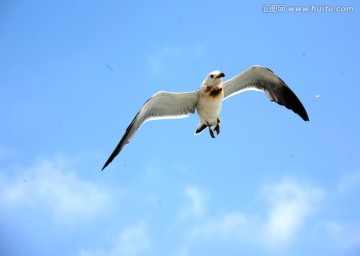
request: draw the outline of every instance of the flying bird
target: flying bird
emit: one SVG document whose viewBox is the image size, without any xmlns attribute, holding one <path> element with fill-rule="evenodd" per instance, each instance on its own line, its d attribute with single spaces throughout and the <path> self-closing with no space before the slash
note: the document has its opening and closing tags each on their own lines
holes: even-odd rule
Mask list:
<svg viewBox="0 0 360 256">
<path fill-rule="evenodd" d="M 220 132 L 220 120 L 219 116 L 222 106 L 222 102 L 232 96 L 248 90 L 264 91 L 270 100 L 284 106 L 299 115 L 305 121 L 309 121 L 307 113 L 304 107 L 293 91 L 284 83 L 285 82 L 269 69 L 261 66 L 254 66 L 225 82 L 221 82 L 225 74 L 219 71 L 214 71 L 208 74 L 197 91 L 179 93 L 160 91 L 153 95 L 142 107 L 128 127 L 120 141 L 102 168 L 103 171 L 120 152 L 126 144 L 128 144 L 138 129 L 147 121 L 159 119 L 174 119 L 187 117 L 196 110 L 199 118 L 199 122 L 195 134 L 201 133 L 204 129 L 208 128 L 211 137 L 215 138 L 214 131 L 218 135 Z"/>
</svg>

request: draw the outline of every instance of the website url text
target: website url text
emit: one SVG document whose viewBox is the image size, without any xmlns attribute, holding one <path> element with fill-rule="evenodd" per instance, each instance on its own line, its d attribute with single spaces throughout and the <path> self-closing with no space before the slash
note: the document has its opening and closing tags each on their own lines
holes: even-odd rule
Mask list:
<svg viewBox="0 0 360 256">
<path fill-rule="evenodd" d="M 298 12 L 319 13 L 348 13 L 356 11 L 354 6 L 334 6 L 324 5 L 318 6 L 314 5 L 308 6 L 288 6 L 284 4 L 263 4 L 261 8 L 261 12 L 266 13 L 277 13 L 294 12 Z"/>
</svg>

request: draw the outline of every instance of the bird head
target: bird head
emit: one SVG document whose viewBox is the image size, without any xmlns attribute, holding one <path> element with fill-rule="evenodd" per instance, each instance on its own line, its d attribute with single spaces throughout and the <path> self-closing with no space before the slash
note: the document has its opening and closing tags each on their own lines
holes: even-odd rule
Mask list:
<svg viewBox="0 0 360 256">
<path fill-rule="evenodd" d="M 203 84 L 207 85 L 208 86 L 213 86 L 220 87 L 222 83 L 222 77 L 226 76 L 225 75 L 225 74 L 221 72 L 216 70 L 208 74 L 206 78 L 204 79 Z"/>
</svg>

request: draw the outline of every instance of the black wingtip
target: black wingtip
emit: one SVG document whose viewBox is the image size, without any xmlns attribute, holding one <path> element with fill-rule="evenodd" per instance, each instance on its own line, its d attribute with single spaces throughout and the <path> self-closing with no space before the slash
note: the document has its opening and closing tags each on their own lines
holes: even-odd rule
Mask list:
<svg viewBox="0 0 360 256">
<path fill-rule="evenodd" d="M 107 161 L 104 165 L 101 170 L 102 171 L 108 166 L 109 162 Z"/>
<path fill-rule="evenodd" d="M 296 95 L 295 94 L 290 88 L 286 86 L 286 84 L 282 82 L 283 85 L 281 87 L 277 88 L 273 91 L 277 103 L 284 106 L 289 109 L 290 109 L 295 113 L 299 115 L 304 121 L 309 121 L 309 118 L 307 113 L 303 105 Z"/>
<path fill-rule="evenodd" d="M 297 114 L 305 121 L 309 121 L 309 118 L 307 113 L 305 109 L 299 100 L 297 103 L 292 106 L 291 106 L 290 110 L 291 109 Z"/>
<path fill-rule="evenodd" d="M 104 165 L 102 169 L 102 171 L 110 164 L 119 153 L 122 149 L 126 143 L 125 144 L 126 137 L 128 133 L 128 129 L 125 134 L 116 147 Z"/>
<path fill-rule="evenodd" d="M 305 109 L 301 103 L 300 101 L 299 101 L 301 105 L 296 107 L 297 108 L 292 109 L 295 113 L 299 115 L 304 121 L 309 121 L 309 118 L 307 113 Z"/>
<path fill-rule="evenodd" d="M 295 109 L 292 110 L 296 113 L 305 121 L 309 121 L 309 118 L 307 113 L 304 107 L 303 106 L 300 101 L 298 102 L 302 105 L 298 105 Z"/>
<path fill-rule="evenodd" d="M 305 121 L 309 121 L 309 118 L 307 114 L 306 115 L 305 119 L 303 116 L 303 120 Z"/>
<path fill-rule="evenodd" d="M 119 147 L 120 149 L 119 145 L 118 145 L 108 159 L 104 165 L 102 169 L 102 171 L 109 165 L 118 154 L 120 152 Z"/>
</svg>

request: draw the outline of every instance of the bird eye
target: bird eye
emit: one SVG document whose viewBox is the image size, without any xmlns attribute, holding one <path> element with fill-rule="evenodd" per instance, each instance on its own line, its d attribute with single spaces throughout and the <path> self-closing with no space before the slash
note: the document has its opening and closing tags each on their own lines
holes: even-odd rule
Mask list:
<svg viewBox="0 0 360 256">
<path fill-rule="evenodd" d="M 214 76 L 215 75 L 210 75 L 210 78 L 213 78 Z"/>
</svg>

